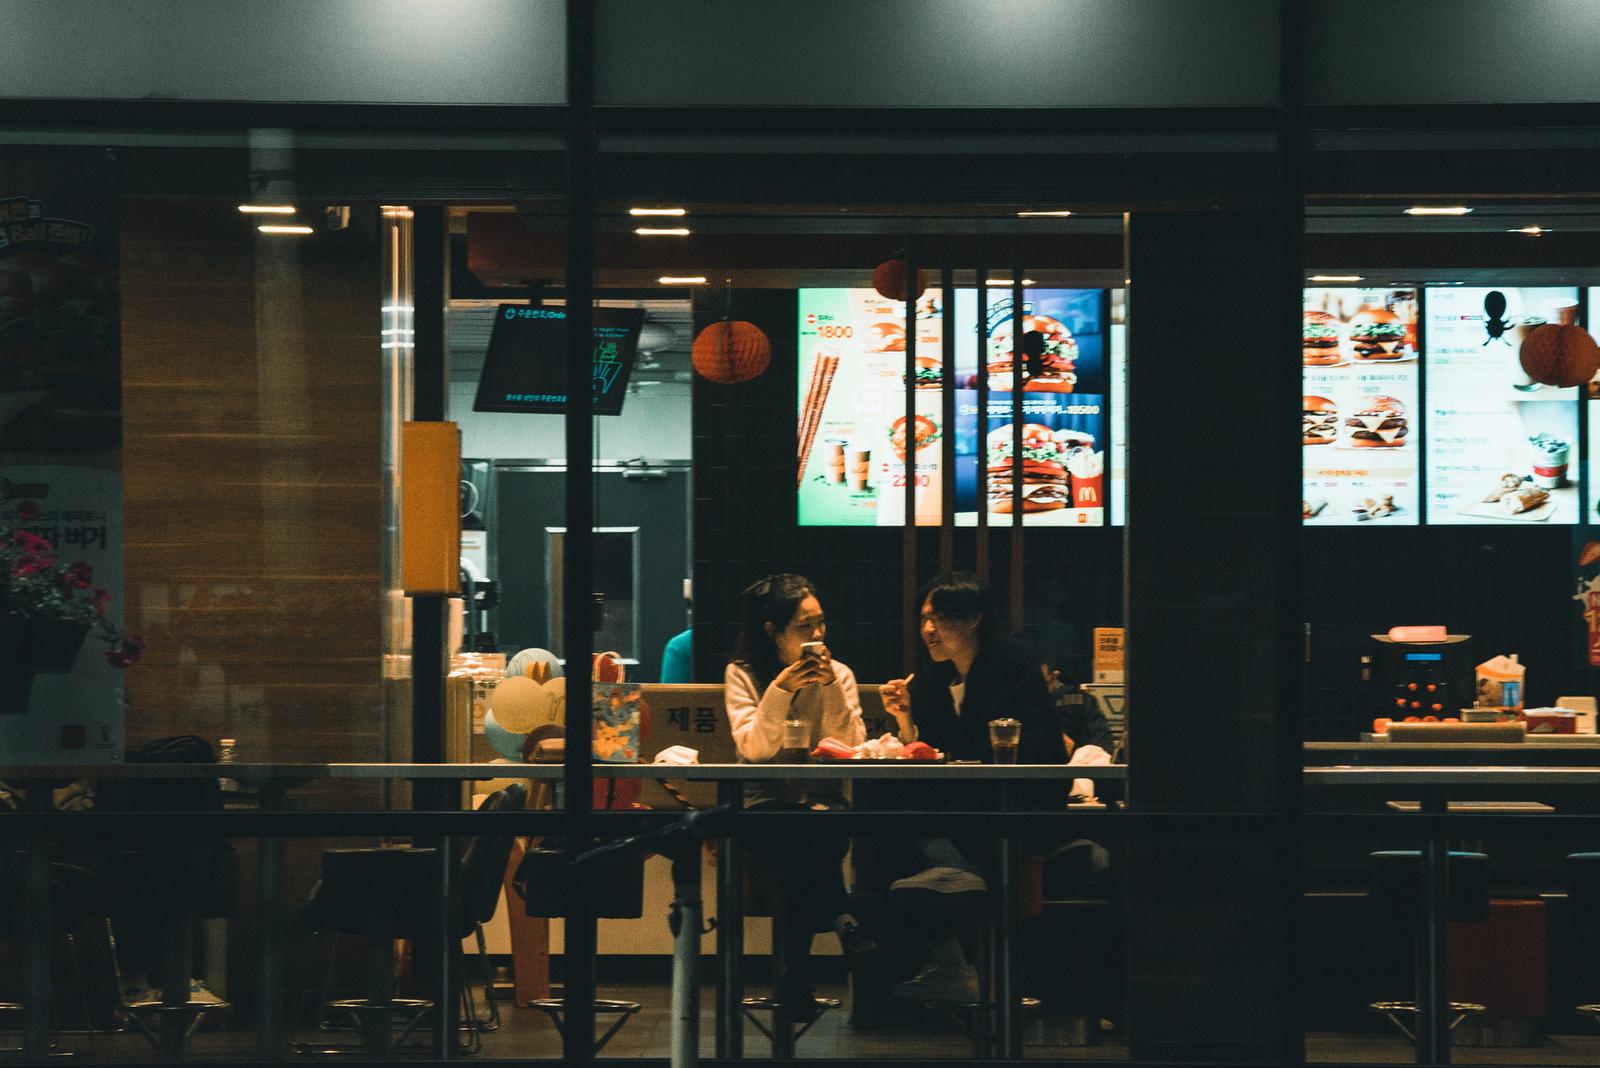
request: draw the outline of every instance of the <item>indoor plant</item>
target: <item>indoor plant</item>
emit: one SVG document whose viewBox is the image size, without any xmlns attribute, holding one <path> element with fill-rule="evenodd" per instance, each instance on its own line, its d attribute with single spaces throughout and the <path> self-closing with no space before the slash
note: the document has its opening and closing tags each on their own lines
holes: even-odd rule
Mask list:
<svg viewBox="0 0 1600 1068">
<path fill-rule="evenodd" d="M 103 655 L 112 668 L 126 668 L 140 659 L 144 646 L 138 635 L 125 636 L 106 614 L 112 595 L 93 584 L 93 568 L 86 562 L 59 563 L 52 542 L 21 525 L 40 517 L 38 504 L 24 499 L 16 509 L 16 523 L 0 522 L 0 714 L 26 713 L 34 677 L 41 673 L 62 673 L 70 670 L 88 633 L 93 630 L 108 646 Z"/>
</svg>

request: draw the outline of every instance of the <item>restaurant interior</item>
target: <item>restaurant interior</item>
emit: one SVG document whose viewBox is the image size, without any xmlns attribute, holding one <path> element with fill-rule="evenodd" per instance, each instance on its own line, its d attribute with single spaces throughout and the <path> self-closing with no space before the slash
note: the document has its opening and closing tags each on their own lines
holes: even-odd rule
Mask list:
<svg viewBox="0 0 1600 1068">
<path fill-rule="evenodd" d="M 1600 1059 L 1600 675 L 1600 207 L 1593 114 L 1310 108 L 1294 92 L 1274 107 L 1036 113 L 1028 108 L 635 107 L 592 79 L 551 114 L 296 112 L 280 123 L 245 111 L 28 112 L 0 137 L 0 565 L 0 1063 L 500 1060 L 649 1063 L 1042 1061 L 1079 1064 L 1593 1064 Z M 818 662 L 844 727 L 768 712 L 803 700 L 757 662 L 764 598 L 796 574 L 804 593 L 765 622 L 778 670 Z M 983 673 L 938 644 L 955 623 L 1025 663 L 986 730 L 960 718 Z M 843 898 L 806 944 L 812 880 L 837 865 Z M 951 573 L 975 576 L 981 613 L 942 608 Z M 954 996 L 932 987 L 938 965 L 962 976 Z M 954 710 L 939 735 L 928 694 Z"/>
</svg>

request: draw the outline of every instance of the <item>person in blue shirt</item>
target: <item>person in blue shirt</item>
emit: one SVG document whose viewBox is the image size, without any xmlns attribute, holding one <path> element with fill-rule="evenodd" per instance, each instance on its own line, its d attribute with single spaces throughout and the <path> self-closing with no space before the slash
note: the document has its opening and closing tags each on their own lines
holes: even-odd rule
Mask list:
<svg viewBox="0 0 1600 1068">
<path fill-rule="evenodd" d="M 692 639 L 692 627 L 686 629 L 669 640 L 663 649 L 660 682 L 664 684 L 688 684 L 693 682 Z"/>
</svg>

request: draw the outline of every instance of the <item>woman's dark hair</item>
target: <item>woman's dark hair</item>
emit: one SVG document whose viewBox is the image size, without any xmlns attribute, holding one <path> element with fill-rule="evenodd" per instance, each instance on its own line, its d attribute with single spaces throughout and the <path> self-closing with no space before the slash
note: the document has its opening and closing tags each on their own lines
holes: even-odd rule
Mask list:
<svg viewBox="0 0 1600 1068">
<path fill-rule="evenodd" d="M 941 617 L 963 621 L 978 620 L 976 635 L 981 645 L 997 630 L 993 600 L 988 590 L 974 574 L 966 572 L 947 572 L 936 576 L 922 587 L 918 600 L 918 609 L 925 603 L 930 603 L 934 614 Z"/>
<path fill-rule="evenodd" d="M 741 593 L 741 619 L 740 630 L 730 660 L 750 672 L 759 690 L 764 690 L 781 670 L 773 637 L 765 627 L 769 622 L 775 630 L 783 630 L 793 618 L 802 600 L 816 593 L 814 585 L 804 576 L 787 573 L 771 574 L 749 586 Z"/>
</svg>

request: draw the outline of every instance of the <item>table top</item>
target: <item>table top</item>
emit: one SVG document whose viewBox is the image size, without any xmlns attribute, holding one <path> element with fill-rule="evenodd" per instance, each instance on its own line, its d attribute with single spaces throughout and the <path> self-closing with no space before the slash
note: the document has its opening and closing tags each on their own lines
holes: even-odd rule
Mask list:
<svg viewBox="0 0 1600 1068">
<path fill-rule="evenodd" d="M 1418 766 L 1414 765 L 1358 766 L 1345 765 L 1309 768 L 1304 771 L 1306 785 L 1333 786 L 1381 785 L 1446 786 L 1495 785 L 1584 785 L 1600 786 L 1600 767 L 1458 766 Z"/>
<path fill-rule="evenodd" d="M 389 779 L 466 781 L 502 778 L 560 780 L 565 772 L 562 764 L 485 763 L 423 764 L 395 763 L 265 764 L 116 764 L 0 766 L 0 780 L 111 778 L 138 779 L 230 778 L 246 783 Z M 595 778 L 666 779 L 692 781 L 740 781 L 870 779 L 999 781 L 1070 780 L 1081 777 L 1105 781 L 1125 780 L 1127 765 L 1010 765 L 942 764 L 907 760 L 899 763 L 853 762 L 790 764 L 704 764 L 698 765 L 594 764 Z"/>
</svg>

